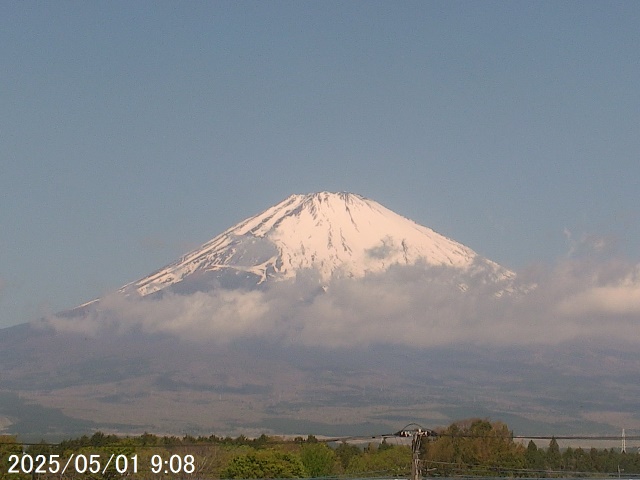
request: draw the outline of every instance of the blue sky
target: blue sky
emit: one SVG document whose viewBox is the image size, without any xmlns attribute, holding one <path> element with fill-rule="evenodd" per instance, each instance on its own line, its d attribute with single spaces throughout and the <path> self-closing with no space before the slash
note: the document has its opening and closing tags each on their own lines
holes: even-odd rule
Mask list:
<svg viewBox="0 0 640 480">
<path fill-rule="evenodd" d="M 516 271 L 538 264 L 550 265 L 591 245 L 605 246 L 597 255 L 615 255 L 631 263 L 640 262 L 640 86 L 640 2 L 95 2 L 6 2 L 0 6 L 0 327 L 20 323 L 88 301 L 155 270 L 245 218 L 293 194 L 324 190 L 357 192 L 443 234 Z"/>
</svg>

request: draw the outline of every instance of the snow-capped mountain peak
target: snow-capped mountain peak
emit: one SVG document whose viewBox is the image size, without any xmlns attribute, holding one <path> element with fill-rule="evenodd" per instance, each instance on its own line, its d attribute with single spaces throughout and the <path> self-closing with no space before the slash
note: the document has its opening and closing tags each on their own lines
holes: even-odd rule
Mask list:
<svg viewBox="0 0 640 480">
<path fill-rule="evenodd" d="M 395 264 L 411 265 L 420 262 L 430 265 L 466 270 L 479 260 L 498 278 L 510 278 L 514 274 L 494 263 L 480 257 L 471 249 L 401 216 L 374 201 L 352 193 L 320 192 L 306 195 L 294 194 L 263 212 L 239 223 L 175 262 L 140 280 L 123 287 L 123 291 L 134 291 L 143 296 L 196 279 L 218 280 L 228 284 L 230 278 L 240 282 L 248 280 L 255 283 L 294 277 L 301 269 L 314 269 L 325 283 L 334 275 L 359 278 L 369 273 L 381 272 Z"/>
</svg>

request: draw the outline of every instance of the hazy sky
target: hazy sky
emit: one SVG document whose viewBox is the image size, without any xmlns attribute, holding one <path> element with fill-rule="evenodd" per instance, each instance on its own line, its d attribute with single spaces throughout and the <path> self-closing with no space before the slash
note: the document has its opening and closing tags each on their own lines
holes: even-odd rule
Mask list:
<svg viewBox="0 0 640 480">
<path fill-rule="evenodd" d="M 632 265 L 640 262 L 640 2 L 488 2 L 354 2 L 140 2 L 2 2 L 0 11 L 0 327 L 20 323 L 88 301 L 155 270 L 245 218 L 263 210 L 292 194 L 324 190 L 357 192 L 435 230 L 516 271 L 542 264 L 550 267 L 576 255 L 617 256 Z"/>
</svg>

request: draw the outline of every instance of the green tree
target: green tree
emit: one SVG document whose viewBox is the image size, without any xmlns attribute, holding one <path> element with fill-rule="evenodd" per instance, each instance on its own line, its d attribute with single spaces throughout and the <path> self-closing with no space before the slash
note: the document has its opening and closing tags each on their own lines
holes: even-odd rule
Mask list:
<svg viewBox="0 0 640 480">
<path fill-rule="evenodd" d="M 577 471 L 576 464 L 576 457 L 574 449 L 569 446 L 561 454 L 561 461 L 562 469 L 566 471 Z"/>
<path fill-rule="evenodd" d="M 336 458 L 334 451 L 325 444 L 315 442 L 317 443 L 310 443 L 303 446 L 301 450 L 300 457 L 308 477 L 321 477 L 330 475 L 333 471 Z"/>
<path fill-rule="evenodd" d="M 524 455 L 525 457 L 525 464 L 527 469 L 540 470 L 544 469 L 544 451 L 539 450 L 537 446 L 533 440 L 530 440 Z"/>
<path fill-rule="evenodd" d="M 575 462 L 575 470 L 581 472 L 585 472 L 594 471 L 594 467 L 590 455 L 581 448 L 577 448 L 574 452 Z"/>
<path fill-rule="evenodd" d="M 0 459 L 2 462 L 0 465 L 0 479 L 4 479 L 21 480 L 30 478 L 30 475 L 20 474 L 10 474 L 8 471 L 10 466 L 9 461 L 9 457 L 14 454 L 18 455 L 22 455 L 22 446 L 17 443 L 17 437 L 6 435 L 0 435 Z"/>
<path fill-rule="evenodd" d="M 343 469 L 346 470 L 350 462 L 353 457 L 361 456 L 363 453 L 357 446 L 343 442 L 335 449 L 335 454 L 338 458 Z"/>
<path fill-rule="evenodd" d="M 430 443 L 426 451 L 424 461 L 438 466 L 438 474 L 443 475 L 449 475 L 453 473 L 472 473 L 476 475 L 495 475 L 500 472 L 508 473 L 525 467 L 525 449 L 521 444 L 515 443 L 511 432 L 505 424 L 501 422 L 492 423 L 486 420 L 478 419 L 471 419 L 454 423 L 446 429 L 442 433 L 436 440 Z"/>
<path fill-rule="evenodd" d="M 233 458 L 227 467 L 222 472 L 222 478 L 248 479 L 267 478 L 275 479 L 286 478 L 300 478 L 305 476 L 305 469 L 299 457 L 290 453 L 284 453 L 271 450 L 261 450 L 253 452 Z"/>
<path fill-rule="evenodd" d="M 346 470 L 346 472 L 352 475 L 365 476 L 378 476 L 382 475 L 399 476 L 405 476 L 409 474 L 412 456 L 411 449 L 406 446 L 397 446 L 392 448 L 382 449 L 370 449 L 361 455 L 352 457 Z"/>
<path fill-rule="evenodd" d="M 560 452 L 559 445 L 555 437 L 552 437 L 548 448 L 546 454 L 546 466 L 551 469 L 556 470 L 561 468 L 562 462 L 562 458 Z"/>
</svg>

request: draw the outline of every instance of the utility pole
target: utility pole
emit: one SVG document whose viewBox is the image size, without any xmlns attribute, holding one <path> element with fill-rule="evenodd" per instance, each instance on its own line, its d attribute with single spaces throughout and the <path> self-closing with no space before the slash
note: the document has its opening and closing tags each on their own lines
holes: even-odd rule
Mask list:
<svg viewBox="0 0 640 480">
<path fill-rule="evenodd" d="M 421 471 L 420 466 L 419 453 L 422 436 L 416 431 L 414 434 L 412 441 L 412 455 L 411 476 L 411 480 L 421 480 Z"/>
<path fill-rule="evenodd" d="M 395 436 L 406 437 L 412 437 L 412 447 L 411 480 L 421 480 L 422 476 L 421 462 L 419 456 L 421 444 L 424 437 L 434 437 L 438 434 L 432 430 L 426 429 L 416 424 L 411 424 L 395 434 Z M 412 425 L 417 428 L 412 429 L 407 429 Z"/>
</svg>

